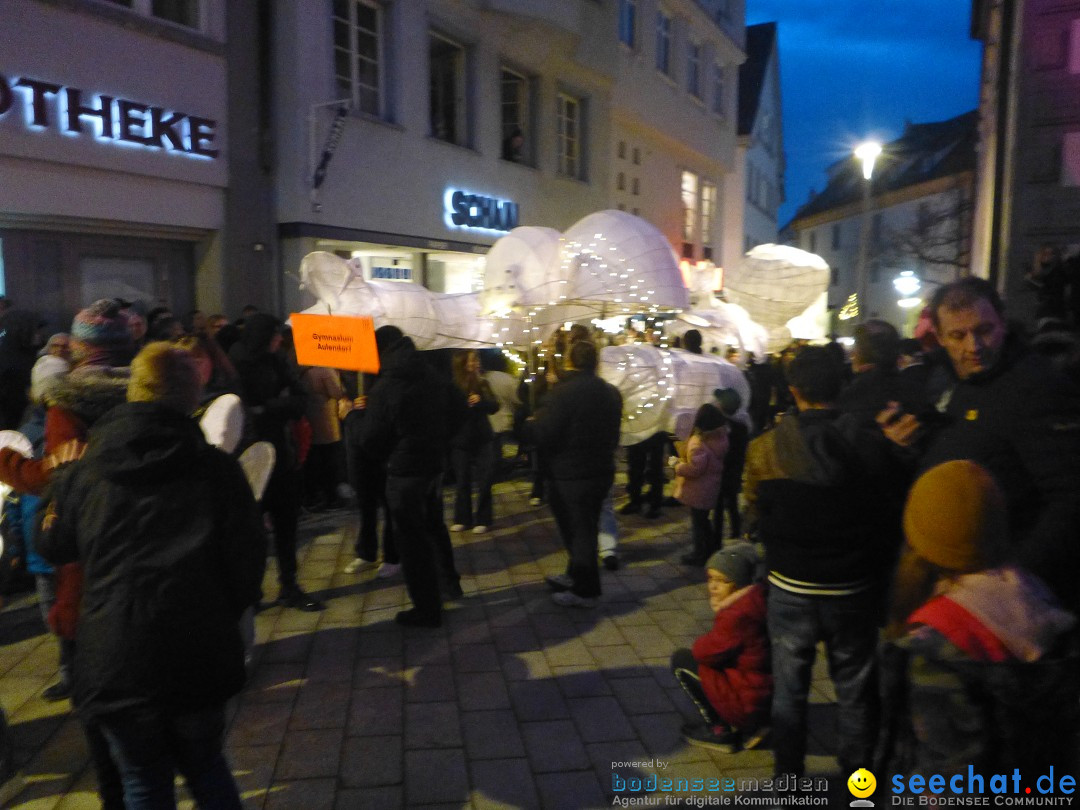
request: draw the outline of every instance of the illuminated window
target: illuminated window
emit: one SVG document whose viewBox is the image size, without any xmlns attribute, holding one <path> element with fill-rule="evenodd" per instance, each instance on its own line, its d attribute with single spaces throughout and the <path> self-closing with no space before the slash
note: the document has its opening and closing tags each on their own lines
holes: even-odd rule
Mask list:
<svg viewBox="0 0 1080 810">
<path fill-rule="evenodd" d="M 699 180 L 697 175 L 685 170 L 682 174 L 681 195 L 683 211 L 683 242 L 695 242 L 698 210 L 698 200 Z"/>
<path fill-rule="evenodd" d="M 429 103 L 431 135 L 437 139 L 460 145 L 469 145 L 466 86 L 466 51 L 463 46 L 432 31 L 429 36 Z"/>
<path fill-rule="evenodd" d="M 620 42 L 633 49 L 636 44 L 636 0 L 619 0 L 618 9 L 618 29 Z"/>
<path fill-rule="evenodd" d="M 557 170 L 560 174 L 577 179 L 584 179 L 584 167 L 582 157 L 582 103 L 580 99 L 565 93 L 559 93 L 557 97 Z"/>
<path fill-rule="evenodd" d="M 700 44 L 692 42 L 687 46 L 687 91 L 693 96 L 697 98 L 701 98 L 701 82 L 700 77 L 702 48 Z"/>
<path fill-rule="evenodd" d="M 713 225 L 715 220 L 717 203 L 717 185 L 708 181 L 703 181 L 701 197 L 701 234 L 704 258 L 711 258 L 713 251 Z"/>
<path fill-rule="evenodd" d="M 379 7 L 368 0 L 335 0 L 333 18 L 335 76 L 340 97 L 351 99 L 355 109 L 374 116 L 382 116 L 382 82 L 383 78 L 381 33 L 382 17 Z"/>
<path fill-rule="evenodd" d="M 666 75 L 670 74 L 671 38 L 671 17 L 662 9 L 657 12 L 656 27 L 656 69 Z"/>
</svg>

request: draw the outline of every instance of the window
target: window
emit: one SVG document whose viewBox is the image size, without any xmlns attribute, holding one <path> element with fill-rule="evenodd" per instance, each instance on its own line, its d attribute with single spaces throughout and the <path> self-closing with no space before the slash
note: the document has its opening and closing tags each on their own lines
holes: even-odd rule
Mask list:
<svg viewBox="0 0 1080 810">
<path fill-rule="evenodd" d="M 530 110 L 530 82 L 527 77 L 504 67 L 500 73 L 501 99 L 501 117 L 502 159 L 532 165 Z"/>
<path fill-rule="evenodd" d="M 640 187 L 639 178 L 636 177 L 632 179 L 631 190 L 632 195 L 636 196 L 640 194 Z"/>
<path fill-rule="evenodd" d="M 619 141 L 617 148 L 617 155 L 618 159 L 626 159 L 626 141 Z"/>
<path fill-rule="evenodd" d="M 125 7 L 141 15 L 156 18 L 194 29 L 198 29 L 200 25 L 199 12 L 199 0 L 110 0 L 113 4 Z"/>
<path fill-rule="evenodd" d="M 697 174 L 687 171 L 682 172 L 681 193 L 683 212 L 683 243 L 691 243 L 695 241 L 698 209 L 698 188 L 699 182 Z"/>
<path fill-rule="evenodd" d="M 383 94 L 381 88 L 381 14 L 378 6 L 367 0 L 335 0 L 333 17 L 335 74 L 339 96 L 351 99 L 354 109 L 376 116 L 382 115 L 381 102 Z"/>
<path fill-rule="evenodd" d="M 617 190 L 621 191 L 625 191 L 625 175 L 623 172 L 619 172 L 617 176 Z"/>
<path fill-rule="evenodd" d="M 838 268 L 834 267 L 831 270 L 830 286 L 839 286 L 840 280 L 840 272 Z"/>
<path fill-rule="evenodd" d="M 717 185 L 708 181 L 703 181 L 701 199 L 701 236 L 703 247 L 703 257 L 709 260 L 712 256 L 712 231 L 716 213 L 717 199 Z"/>
<path fill-rule="evenodd" d="M 817 248 L 816 245 L 817 240 L 816 237 L 816 232 L 811 231 L 809 235 L 809 252 L 816 253 Z"/>
<path fill-rule="evenodd" d="M 831 237 L 832 237 L 831 246 L 833 250 L 838 250 L 841 246 L 841 228 L 839 224 L 835 224 L 832 228 Z"/>
<path fill-rule="evenodd" d="M 873 215 L 871 223 L 871 233 L 870 238 L 872 243 L 879 244 L 882 239 L 882 216 L 879 212 Z"/>
<path fill-rule="evenodd" d="M 656 68 L 667 76 L 670 72 L 671 24 L 671 18 L 664 10 L 659 10 L 657 14 L 656 27 Z"/>
<path fill-rule="evenodd" d="M 636 4 L 637 0 L 619 0 L 618 7 L 618 29 L 620 42 L 633 49 L 636 44 Z"/>
<path fill-rule="evenodd" d="M 641 160 L 640 157 L 640 149 L 635 147 L 632 151 L 632 163 L 635 165 L 640 165 Z"/>
<path fill-rule="evenodd" d="M 463 46 L 432 32 L 429 36 L 430 119 L 431 135 L 435 138 L 460 145 L 468 145 L 465 75 L 466 65 L 466 53 Z"/>
<path fill-rule="evenodd" d="M 700 69 L 702 46 L 698 43 L 692 42 L 688 44 L 687 53 L 687 91 L 693 96 L 697 98 L 701 98 L 701 92 Z"/>
<path fill-rule="evenodd" d="M 582 157 L 582 104 L 580 99 L 560 92 L 557 97 L 557 170 L 561 175 L 578 179 L 584 179 L 584 167 Z"/>
<path fill-rule="evenodd" d="M 713 90 L 711 104 L 712 113 L 722 116 L 726 115 L 725 102 L 725 75 L 723 66 L 718 63 L 714 63 L 713 68 Z"/>
</svg>

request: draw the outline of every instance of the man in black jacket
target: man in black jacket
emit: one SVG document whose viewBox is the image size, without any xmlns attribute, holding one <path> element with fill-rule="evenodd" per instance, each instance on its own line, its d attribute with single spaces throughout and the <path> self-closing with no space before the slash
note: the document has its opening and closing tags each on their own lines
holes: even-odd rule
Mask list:
<svg viewBox="0 0 1080 810">
<path fill-rule="evenodd" d="M 573 343 L 568 350 L 564 376 L 552 388 L 543 405 L 529 424 L 536 443 L 548 466 L 551 509 L 569 556 L 566 573 L 548 578 L 547 582 L 554 591 L 553 600 L 563 606 L 592 608 L 601 592 L 598 562 L 598 529 L 601 507 L 613 483 L 615 470 L 614 454 L 619 440 L 622 400 L 617 389 L 597 376 L 597 350 L 592 342 L 581 340 Z"/>
<path fill-rule="evenodd" d="M 383 325 L 375 334 L 380 361 L 380 375 L 363 404 L 366 412 L 359 429 L 358 444 L 367 460 L 385 466 L 387 500 L 407 590 L 414 607 L 395 616 L 395 621 L 403 626 L 440 627 L 443 601 L 439 583 L 451 599 L 462 595 L 460 578 L 454 565 L 451 541 L 443 519 L 442 486 L 443 465 L 450 437 L 462 423 L 466 409 L 465 395 L 448 380 L 442 379 L 420 356 L 413 342 L 393 325 Z"/>
<path fill-rule="evenodd" d="M 174 806 L 173 771 L 182 773 L 200 807 L 241 807 L 222 747 L 225 701 L 241 689 L 245 679 L 244 653 L 239 624 L 243 610 L 258 601 L 264 568 L 265 534 L 251 490 L 238 463 L 206 442 L 191 413 L 198 404 L 201 387 L 194 359 L 187 353 L 158 342 L 147 347 L 133 361 L 127 401 L 96 422 L 84 458 L 57 473 L 39 541 L 40 554 L 56 565 L 80 561 L 85 577 L 74 664 L 74 701 L 84 722 L 98 726 L 106 737 L 121 772 L 127 806 Z"/>
<path fill-rule="evenodd" d="M 925 470 L 951 459 L 973 460 L 992 473 L 1007 497 L 1011 534 L 1020 563 L 1047 582 L 1066 606 L 1078 606 L 1077 576 L 1080 572 L 1080 499 L 1080 391 L 1043 357 L 1029 350 L 1007 327 L 1003 304 L 992 284 L 971 276 L 938 289 L 929 305 L 937 336 L 949 358 L 947 388 L 938 400 L 932 425 L 894 407 L 878 416 L 887 436 L 899 444 L 920 449 L 919 468 Z"/>
</svg>

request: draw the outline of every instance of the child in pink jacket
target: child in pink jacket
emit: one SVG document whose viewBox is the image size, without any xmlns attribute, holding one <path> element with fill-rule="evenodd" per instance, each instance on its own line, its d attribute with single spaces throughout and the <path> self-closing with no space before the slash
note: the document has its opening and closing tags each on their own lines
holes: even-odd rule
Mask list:
<svg viewBox="0 0 1080 810">
<path fill-rule="evenodd" d="M 716 504 L 721 485 L 724 457 L 728 448 L 728 434 L 727 421 L 721 411 L 712 404 L 704 404 L 697 410 L 692 432 L 680 458 L 672 457 L 669 463 L 673 466 L 676 477 L 674 492 L 676 498 L 691 509 L 692 550 L 680 559 L 683 564 L 702 567 L 710 555 L 720 547 L 714 536 L 709 520 L 709 512 Z"/>
</svg>

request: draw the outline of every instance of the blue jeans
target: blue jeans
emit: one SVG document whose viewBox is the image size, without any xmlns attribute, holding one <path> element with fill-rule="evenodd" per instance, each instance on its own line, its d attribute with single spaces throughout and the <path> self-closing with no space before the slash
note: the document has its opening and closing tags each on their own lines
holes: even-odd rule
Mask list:
<svg viewBox="0 0 1080 810">
<path fill-rule="evenodd" d="M 145 707 L 102 716 L 98 724 L 119 767 L 127 810 L 175 810 L 174 775 L 177 770 L 182 774 L 198 807 L 204 810 L 240 810 L 241 804 L 236 786 L 222 750 L 224 727 L 224 705 L 220 704 L 210 708 L 186 713 L 174 713 L 158 708 Z"/>
<path fill-rule="evenodd" d="M 767 614 L 768 628 L 771 643 L 774 686 L 772 725 L 776 774 L 803 775 L 807 732 L 807 702 L 817 642 L 823 641 L 827 652 L 830 676 L 835 688 L 839 708 L 838 731 L 838 759 L 843 774 L 870 765 L 876 731 L 876 687 L 877 597 L 870 591 L 850 596 L 830 597 L 799 595 L 774 586 L 769 589 Z"/>
</svg>

